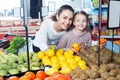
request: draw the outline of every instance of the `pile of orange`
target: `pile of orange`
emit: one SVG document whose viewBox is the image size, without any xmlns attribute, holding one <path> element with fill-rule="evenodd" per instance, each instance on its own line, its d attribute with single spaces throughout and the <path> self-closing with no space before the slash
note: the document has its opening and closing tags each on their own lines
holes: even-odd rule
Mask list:
<svg viewBox="0 0 120 80">
<path fill-rule="evenodd" d="M 72 79 L 69 74 L 65 74 L 55 73 L 51 74 L 53 75 L 47 76 L 45 72 L 40 70 L 41 71 L 37 71 L 36 75 L 35 73 L 30 71 L 26 72 L 23 76 L 20 77 L 14 76 L 9 77 L 7 80 L 72 80 Z"/>
</svg>

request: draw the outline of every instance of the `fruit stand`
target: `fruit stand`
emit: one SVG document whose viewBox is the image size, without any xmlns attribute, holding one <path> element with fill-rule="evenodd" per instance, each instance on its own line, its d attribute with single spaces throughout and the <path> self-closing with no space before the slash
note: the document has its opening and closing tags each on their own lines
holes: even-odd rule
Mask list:
<svg viewBox="0 0 120 80">
<path fill-rule="evenodd" d="M 14 37 L 10 42 L 10 46 L 4 50 L 1 49 L 0 52 L 0 75 L 6 80 L 119 80 L 120 78 L 120 54 L 115 52 L 110 49 L 108 49 L 106 45 L 107 43 L 107 39 L 102 38 L 101 39 L 99 35 L 99 40 L 97 44 L 88 48 L 82 48 L 84 47 L 84 43 L 79 44 L 75 43 L 71 46 L 73 48 L 71 49 L 65 50 L 61 48 L 60 49 L 56 49 L 56 47 L 52 45 L 51 44 L 50 48 L 45 51 L 39 51 L 38 53 L 30 52 L 29 51 L 27 47 L 27 51 L 26 51 L 19 53 L 15 50 L 18 50 L 25 45 L 28 47 L 27 41 L 26 41 L 28 38 L 28 34 L 26 38 L 19 36 Z M 26 27 L 28 26 L 24 24 L 25 28 Z M 15 43 L 16 41 L 17 39 L 17 43 Z M 21 46 L 20 44 L 21 42 Z M 111 55 L 112 53 L 112 57 Z"/>
</svg>

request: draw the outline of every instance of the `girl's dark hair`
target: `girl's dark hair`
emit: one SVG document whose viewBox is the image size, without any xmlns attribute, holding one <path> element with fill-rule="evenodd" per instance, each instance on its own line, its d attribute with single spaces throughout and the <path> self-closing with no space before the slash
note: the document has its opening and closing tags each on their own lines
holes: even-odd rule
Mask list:
<svg viewBox="0 0 120 80">
<path fill-rule="evenodd" d="M 57 13 L 58 15 L 59 16 L 62 12 L 64 10 L 69 10 L 74 13 L 74 9 L 69 5 L 62 5 L 53 16 L 52 14 L 52 17 L 51 17 L 53 21 L 57 21 L 56 16 Z"/>
<path fill-rule="evenodd" d="M 88 24 L 85 30 L 89 30 L 89 18 L 88 14 L 84 11 L 79 11 L 75 13 L 73 17 L 73 23 L 77 14 L 81 14 L 85 16 L 86 16 L 87 22 Z M 74 28 L 74 25 L 73 26 Z"/>
</svg>

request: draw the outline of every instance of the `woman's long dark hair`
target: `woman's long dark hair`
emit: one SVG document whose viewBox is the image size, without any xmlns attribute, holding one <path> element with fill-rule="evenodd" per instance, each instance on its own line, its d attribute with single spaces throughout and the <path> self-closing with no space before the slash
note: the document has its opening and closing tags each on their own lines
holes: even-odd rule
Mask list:
<svg viewBox="0 0 120 80">
<path fill-rule="evenodd" d="M 54 15 L 53 14 L 51 18 L 53 21 L 57 21 L 56 16 L 57 13 L 58 15 L 59 16 L 62 12 L 64 10 L 69 10 L 74 13 L 74 9 L 69 5 L 62 5 L 57 11 Z"/>
</svg>

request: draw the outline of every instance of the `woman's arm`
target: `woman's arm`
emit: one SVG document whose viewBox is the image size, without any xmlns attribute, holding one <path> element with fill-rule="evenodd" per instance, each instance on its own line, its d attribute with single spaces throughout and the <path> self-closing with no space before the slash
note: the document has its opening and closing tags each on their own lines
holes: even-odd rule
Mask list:
<svg viewBox="0 0 120 80">
<path fill-rule="evenodd" d="M 47 31 L 48 29 L 47 22 L 42 22 L 39 30 L 35 35 L 35 39 L 33 41 L 34 46 L 38 47 L 39 49 L 40 47 L 40 50 L 44 51 L 48 48 L 47 41 Z"/>
</svg>

